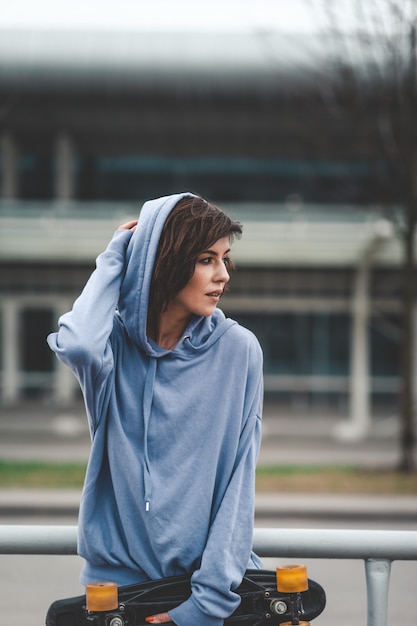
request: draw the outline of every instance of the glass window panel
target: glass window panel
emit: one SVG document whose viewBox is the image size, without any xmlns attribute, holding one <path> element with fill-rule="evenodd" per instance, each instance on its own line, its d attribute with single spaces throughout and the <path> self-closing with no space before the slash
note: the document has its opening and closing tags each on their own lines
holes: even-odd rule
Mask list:
<svg viewBox="0 0 417 626">
<path fill-rule="evenodd" d="M 77 195 L 82 199 L 118 199 L 147 198 L 171 193 L 183 189 L 190 189 L 220 201 L 282 201 L 292 194 L 296 194 L 307 201 L 359 201 L 366 192 L 369 182 L 375 178 L 375 166 L 367 162 L 353 162 L 307 161 L 292 159 L 259 159 L 247 157 L 211 157 L 202 155 L 194 158 L 179 157 L 175 158 L 150 155 L 83 155 L 77 159 L 76 182 Z"/>
<path fill-rule="evenodd" d="M 50 155 L 33 153 L 28 152 L 21 155 L 18 160 L 19 197 L 23 199 L 48 199 L 52 197 L 53 193 L 53 174 L 52 159 Z"/>
<path fill-rule="evenodd" d="M 264 352 L 265 366 L 265 372 L 270 374 L 306 376 L 310 375 L 325 376 L 347 376 L 350 368 L 350 319 L 348 315 L 343 315 L 303 313 L 281 313 L 273 315 L 237 315 L 236 319 L 255 333 L 259 340 Z"/>
<path fill-rule="evenodd" d="M 388 315 L 375 316 L 371 318 L 370 329 L 371 363 L 372 376 L 398 376 L 401 371 L 401 350 L 402 328 L 400 316 Z"/>
<path fill-rule="evenodd" d="M 54 326 L 54 318 L 53 313 L 50 309 L 32 308 L 26 308 L 21 313 L 21 367 L 23 371 L 30 372 L 47 372 L 52 371 L 54 355 L 46 343 L 46 337 L 50 333 Z"/>
</svg>

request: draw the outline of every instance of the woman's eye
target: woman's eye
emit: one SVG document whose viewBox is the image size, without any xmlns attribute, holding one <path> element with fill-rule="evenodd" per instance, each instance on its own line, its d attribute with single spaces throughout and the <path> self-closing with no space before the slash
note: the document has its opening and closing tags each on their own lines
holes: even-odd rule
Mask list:
<svg viewBox="0 0 417 626">
<path fill-rule="evenodd" d="M 205 265 L 209 265 L 213 263 L 214 261 L 213 257 L 209 256 L 211 257 L 206 257 L 199 260 L 199 262 Z M 232 265 L 232 261 L 230 257 L 224 257 L 223 256 L 222 261 L 226 267 L 228 267 Z"/>
</svg>

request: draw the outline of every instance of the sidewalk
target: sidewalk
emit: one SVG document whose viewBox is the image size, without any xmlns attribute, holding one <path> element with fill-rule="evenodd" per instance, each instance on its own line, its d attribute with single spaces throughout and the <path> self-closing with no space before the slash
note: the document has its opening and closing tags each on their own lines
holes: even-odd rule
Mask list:
<svg viewBox="0 0 417 626">
<path fill-rule="evenodd" d="M 413 496 L 344 495 L 330 494 L 257 493 L 255 502 L 256 518 L 266 521 L 283 522 L 289 519 L 299 519 L 306 518 L 310 520 L 343 521 L 348 527 L 351 522 L 364 520 L 384 523 L 395 522 L 404 522 L 417 525 L 417 498 Z M 75 525 L 82 491 L 73 489 L 12 489 L 2 488 L 0 492 L 0 519 L 7 524 L 7 518 L 43 518 L 48 517 L 72 519 Z"/>
</svg>

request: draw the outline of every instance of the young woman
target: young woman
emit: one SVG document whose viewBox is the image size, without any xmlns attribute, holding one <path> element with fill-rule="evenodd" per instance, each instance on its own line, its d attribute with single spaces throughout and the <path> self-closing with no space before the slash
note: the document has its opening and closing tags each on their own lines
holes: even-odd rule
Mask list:
<svg viewBox="0 0 417 626">
<path fill-rule="evenodd" d="M 85 560 L 80 582 L 113 581 L 123 585 L 187 573 L 192 574 L 192 595 L 185 602 L 168 613 L 149 616 L 149 623 L 173 622 L 179 626 L 220 626 L 239 604 L 239 596 L 234 593 L 247 568 L 260 568 L 260 560 L 252 551 L 255 467 L 259 448 L 263 387 L 261 347 L 252 333 L 224 315 L 217 306 L 229 280 L 231 241 L 241 235 L 241 226 L 215 206 L 192 194 L 179 194 L 145 202 L 138 220 L 120 226 L 104 253 L 98 257 L 96 268 L 71 311 L 59 319 L 59 331 L 48 336 L 49 347 L 76 374 L 84 395 L 92 441 L 79 518 L 79 553 Z"/>
</svg>

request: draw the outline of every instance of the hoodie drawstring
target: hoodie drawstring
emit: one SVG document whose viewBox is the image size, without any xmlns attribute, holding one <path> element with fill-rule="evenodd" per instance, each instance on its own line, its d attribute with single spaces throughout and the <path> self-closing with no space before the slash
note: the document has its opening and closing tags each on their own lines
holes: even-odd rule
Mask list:
<svg viewBox="0 0 417 626">
<path fill-rule="evenodd" d="M 151 491 L 151 477 L 150 464 L 148 452 L 148 438 L 149 424 L 153 397 L 154 385 L 156 375 L 157 363 L 157 358 L 153 357 L 150 357 L 149 365 L 146 376 L 144 388 L 143 405 L 144 438 L 144 479 L 145 501 L 145 510 L 149 511 L 150 507 Z"/>
</svg>

